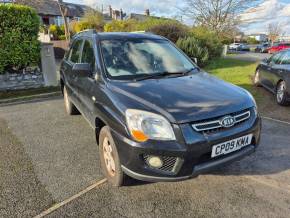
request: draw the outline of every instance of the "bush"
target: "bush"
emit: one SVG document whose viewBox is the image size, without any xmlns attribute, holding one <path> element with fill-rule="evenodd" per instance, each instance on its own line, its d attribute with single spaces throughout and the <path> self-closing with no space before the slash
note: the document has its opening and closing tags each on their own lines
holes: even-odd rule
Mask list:
<svg viewBox="0 0 290 218">
<path fill-rule="evenodd" d="M 40 55 L 40 42 L 38 41 L 38 37 L 39 27 L 40 23 L 39 18 L 35 10 L 29 7 L 13 4 L 0 4 L 0 69 L 0 73 L 13 68 L 18 69 L 22 69 L 27 66 L 38 62 Z"/>
<path fill-rule="evenodd" d="M 249 37 L 248 37 L 246 41 L 248 44 L 259 44 L 259 41 L 257 40 L 255 39 L 257 38 Z"/>
<path fill-rule="evenodd" d="M 86 29 L 95 29 L 100 32 L 102 32 L 104 29 L 104 22 L 103 15 L 99 12 L 94 10 L 90 10 L 86 12 L 83 18 L 79 21 L 74 21 L 70 23 L 70 30 L 73 34 L 77 33 Z"/>
<path fill-rule="evenodd" d="M 127 19 L 129 20 L 114 20 L 110 23 L 107 23 L 104 27 L 104 31 L 107 32 L 126 32 L 139 31 L 140 29 L 140 27 L 138 27 L 139 23 L 137 20 L 131 19 Z"/>
<path fill-rule="evenodd" d="M 52 36 L 53 40 L 61 40 L 60 37 L 60 36 L 65 35 L 64 26 L 65 25 L 60 26 L 54 25 L 50 25 L 49 28 L 50 35 L 51 33 L 53 37 Z"/>
<path fill-rule="evenodd" d="M 185 37 L 188 33 L 188 28 L 184 25 L 177 21 L 168 19 L 158 18 L 149 18 L 143 21 L 138 21 L 133 19 L 123 20 L 115 20 L 110 23 L 107 23 L 104 27 L 104 31 L 107 32 L 125 32 L 142 31 L 151 32 L 165 37 L 175 42 L 177 41 L 179 37 Z"/>
<path fill-rule="evenodd" d="M 200 26 L 196 27 L 194 27 L 191 31 L 191 35 L 196 39 L 198 40 L 201 47 L 203 47 L 207 48 L 209 57 L 210 60 L 221 56 L 223 49 L 223 45 L 222 40 L 224 40 L 220 38 L 218 34 L 213 31 L 209 30 L 206 27 Z"/>
<path fill-rule="evenodd" d="M 209 52 L 207 48 L 202 46 L 200 42 L 200 41 L 193 37 L 188 37 L 184 38 L 181 38 L 177 41 L 176 45 L 182 50 L 191 58 L 197 58 L 198 64 L 200 67 L 204 66 L 208 63 L 209 57 Z"/>
<path fill-rule="evenodd" d="M 176 43 L 179 38 L 182 38 L 187 36 L 188 34 L 188 29 L 184 26 L 177 22 L 172 22 L 170 23 L 166 23 L 157 25 L 147 29 L 148 32 L 151 32 L 155 34 L 163 36 L 175 43 Z"/>
</svg>

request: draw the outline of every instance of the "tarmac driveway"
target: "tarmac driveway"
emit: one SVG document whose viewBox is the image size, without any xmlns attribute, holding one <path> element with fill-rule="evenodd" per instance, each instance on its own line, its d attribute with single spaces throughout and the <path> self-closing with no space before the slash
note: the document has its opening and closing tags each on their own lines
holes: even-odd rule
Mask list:
<svg viewBox="0 0 290 218">
<path fill-rule="evenodd" d="M 144 183 L 131 180 L 128 186 L 117 189 L 104 184 L 79 197 L 50 214 L 50 217 L 148 217 L 253 217 L 289 217 L 290 205 L 290 125 L 268 120 L 263 120 L 263 129 L 261 145 L 256 153 L 240 161 L 207 175 L 202 175 L 195 179 L 173 183 Z M 103 178 L 100 171 L 98 156 L 98 148 L 94 139 L 94 132 L 81 116 L 67 116 L 64 112 L 62 99 L 54 99 L 45 101 L 0 107 L 0 217 L 29 217 L 37 215 L 57 203 L 61 202 Z"/>
</svg>

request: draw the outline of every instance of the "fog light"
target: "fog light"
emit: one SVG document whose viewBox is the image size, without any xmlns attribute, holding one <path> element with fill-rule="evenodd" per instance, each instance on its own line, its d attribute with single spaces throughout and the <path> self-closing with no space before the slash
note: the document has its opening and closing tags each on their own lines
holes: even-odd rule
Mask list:
<svg viewBox="0 0 290 218">
<path fill-rule="evenodd" d="M 155 168 L 159 168 L 163 166 L 163 162 L 160 157 L 156 156 L 150 156 L 147 158 L 147 162 L 149 166 Z"/>
</svg>

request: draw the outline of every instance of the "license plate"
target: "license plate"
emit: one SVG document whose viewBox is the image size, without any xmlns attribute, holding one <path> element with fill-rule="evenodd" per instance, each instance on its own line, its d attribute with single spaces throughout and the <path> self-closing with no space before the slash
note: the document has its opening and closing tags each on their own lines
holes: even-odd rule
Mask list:
<svg viewBox="0 0 290 218">
<path fill-rule="evenodd" d="M 223 155 L 239 150 L 244 147 L 251 144 L 253 134 L 250 134 L 239 138 L 224 142 L 213 146 L 211 156 L 212 158 L 215 157 L 222 155 Z"/>
</svg>

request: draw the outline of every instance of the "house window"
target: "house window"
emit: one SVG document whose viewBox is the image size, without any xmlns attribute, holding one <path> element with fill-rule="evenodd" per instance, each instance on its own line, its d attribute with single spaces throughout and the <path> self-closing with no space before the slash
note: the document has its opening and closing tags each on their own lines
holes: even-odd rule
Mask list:
<svg viewBox="0 0 290 218">
<path fill-rule="evenodd" d="M 58 26 L 60 26 L 64 24 L 64 20 L 61 16 L 57 16 L 56 18 L 55 16 L 55 24 Z"/>
</svg>

